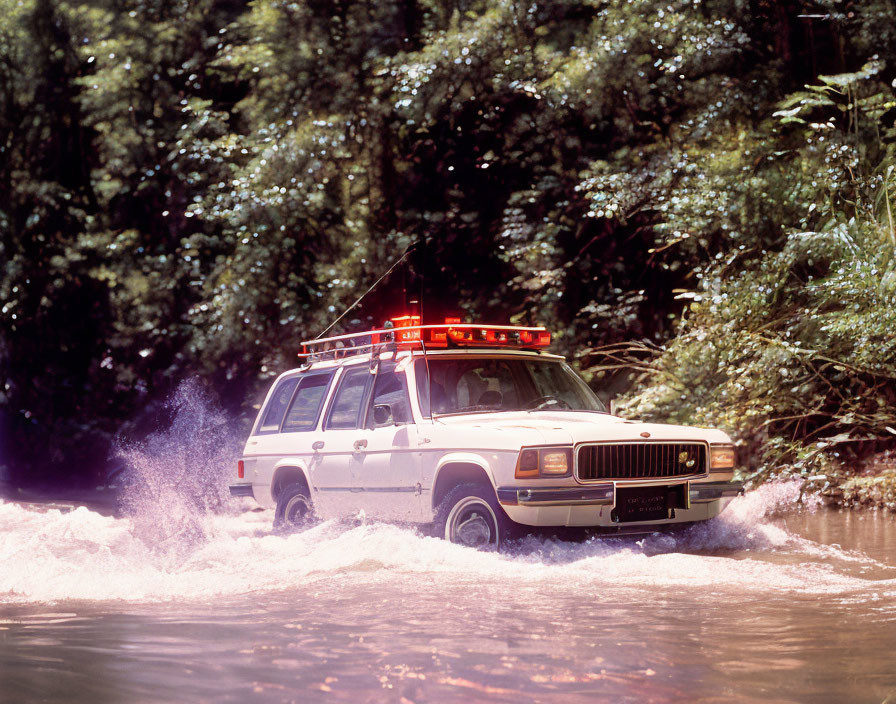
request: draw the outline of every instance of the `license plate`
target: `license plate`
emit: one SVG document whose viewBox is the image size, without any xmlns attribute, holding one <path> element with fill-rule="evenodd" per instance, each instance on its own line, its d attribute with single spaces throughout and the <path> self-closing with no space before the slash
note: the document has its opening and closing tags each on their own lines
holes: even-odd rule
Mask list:
<svg viewBox="0 0 896 704">
<path fill-rule="evenodd" d="M 672 517 L 675 508 L 687 508 L 687 484 L 682 485 L 651 487 L 625 487 L 616 489 L 616 505 L 611 515 L 614 521 L 623 522 L 666 520 Z"/>
</svg>

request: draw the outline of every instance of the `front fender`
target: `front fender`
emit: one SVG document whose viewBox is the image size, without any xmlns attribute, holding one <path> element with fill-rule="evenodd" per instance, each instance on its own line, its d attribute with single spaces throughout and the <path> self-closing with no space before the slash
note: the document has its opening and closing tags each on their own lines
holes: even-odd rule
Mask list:
<svg viewBox="0 0 896 704">
<path fill-rule="evenodd" d="M 471 452 L 453 452 L 447 454 L 440 459 L 435 471 L 432 484 L 434 487 L 442 470 L 448 465 L 465 464 L 478 466 L 484 471 L 493 487 L 496 486 L 494 473 L 491 468 L 489 460 L 482 455 Z"/>
</svg>

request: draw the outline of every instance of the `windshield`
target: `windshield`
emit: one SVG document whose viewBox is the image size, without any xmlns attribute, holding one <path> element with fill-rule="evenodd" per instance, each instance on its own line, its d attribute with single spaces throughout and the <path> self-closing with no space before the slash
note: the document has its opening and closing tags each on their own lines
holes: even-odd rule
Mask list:
<svg viewBox="0 0 896 704">
<path fill-rule="evenodd" d="M 474 412 L 536 410 L 566 410 L 607 412 L 603 404 L 585 383 L 563 361 L 526 358 L 430 358 L 415 361 L 418 397 L 423 415 Z M 427 366 L 433 380 L 428 381 Z"/>
</svg>

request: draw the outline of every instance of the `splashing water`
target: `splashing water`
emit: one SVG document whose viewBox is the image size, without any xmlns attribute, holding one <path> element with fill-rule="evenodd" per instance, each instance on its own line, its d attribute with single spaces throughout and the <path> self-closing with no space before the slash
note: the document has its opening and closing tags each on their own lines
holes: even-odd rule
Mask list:
<svg viewBox="0 0 896 704">
<path fill-rule="evenodd" d="M 634 598 L 643 598 L 643 590 L 695 588 L 834 594 L 844 598 L 870 588 L 896 594 L 893 566 L 875 561 L 864 554 L 814 542 L 789 531 L 779 516 L 802 504 L 802 510 L 814 510 L 816 503 L 803 504 L 799 481 L 768 484 L 734 501 L 717 519 L 671 533 L 657 533 L 639 538 L 594 537 L 574 543 L 554 537 L 530 536 L 511 543 L 503 554 L 480 553 L 392 525 L 325 522 L 296 535 L 273 534 L 271 512 L 255 509 L 252 501 L 230 499 L 226 485 L 240 451 L 239 435 L 199 382 L 183 382 L 169 403 L 170 426 L 141 442 L 120 449 L 129 467 L 122 499 L 122 517 L 106 517 L 82 508 L 66 513 L 0 503 L 0 602 L 56 601 L 69 599 L 143 601 L 203 599 L 317 586 L 334 582 L 388 584 L 409 578 L 457 585 L 472 581 L 497 588 L 549 586 L 562 592 L 633 590 Z"/>
<path fill-rule="evenodd" d="M 72 701 L 306 701 L 321 692 L 331 701 L 552 701 L 588 704 L 599 701 L 768 701 L 875 701 L 896 695 L 891 656 L 896 620 L 896 567 L 889 546 L 896 544 L 896 522 L 886 515 L 860 519 L 875 555 L 826 543 L 845 534 L 851 515 L 818 510 L 811 539 L 789 528 L 792 519 L 816 518 L 800 500 L 799 483 L 768 484 L 734 501 L 719 518 L 674 532 L 635 538 L 591 538 L 575 541 L 529 535 L 499 554 L 473 551 L 393 524 L 324 522 L 291 536 L 272 532 L 272 513 L 225 495 L 236 447 L 226 421 L 196 386 L 186 385 L 172 401 L 172 427 L 125 451 L 131 473 L 122 517 L 106 517 L 82 507 L 70 512 L 0 502 L 0 658 L 4 674 L 2 691 L 11 701 L 50 700 L 64 690 Z M 843 677 L 830 663 L 847 663 L 851 677 Z"/>
<path fill-rule="evenodd" d="M 121 497 L 122 512 L 130 519 L 134 533 L 156 552 L 178 556 L 186 549 L 208 538 L 206 514 L 220 510 L 229 502 L 227 480 L 235 466 L 240 451 L 239 436 L 234 430 L 234 425 L 214 403 L 204 386 L 198 380 L 187 380 L 181 384 L 166 405 L 172 420 L 168 428 L 152 435 L 143 443 L 122 444 L 118 452 L 128 465 Z"/>
<path fill-rule="evenodd" d="M 222 504 L 218 493 L 200 493 L 197 500 L 166 484 L 150 483 L 139 494 L 138 511 L 121 518 L 106 517 L 81 508 L 66 514 L 53 510 L 42 512 L 12 504 L 0 504 L 0 528 L 7 537 L 0 546 L 0 599 L 11 601 L 51 601 L 69 599 L 147 601 L 217 597 L 295 588 L 317 588 L 334 580 L 362 583 L 436 579 L 450 583 L 477 582 L 499 586 L 552 585 L 562 592 L 600 589 L 608 591 L 705 587 L 704 588 L 847 595 L 869 588 L 870 581 L 862 571 L 884 569 L 886 579 L 872 582 L 877 590 L 896 595 L 893 569 L 866 556 L 801 538 L 767 517 L 795 496 L 792 485 L 768 485 L 736 500 L 718 519 L 671 534 L 655 534 L 642 538 L 592 538 L 578 542 L 531 536 L 516 542 L 503 554 L 480 553 L 401 527 L 379 524 L 350 525 L 329 521 L 288 537 L 271 532 L 271 511 L 246 510 L 249 504 L 235 501 Z M 167 509 L 174 518 L 155 528 Z M 169 496 L 177 504 L 172 508 L 163 503 Z M 181 452 L 179 441 L 165 446 Z M 145 459 L 144 471 L 156 465 Z M 205 510 L 224 505 L 224 512 Z"/>
</svg>

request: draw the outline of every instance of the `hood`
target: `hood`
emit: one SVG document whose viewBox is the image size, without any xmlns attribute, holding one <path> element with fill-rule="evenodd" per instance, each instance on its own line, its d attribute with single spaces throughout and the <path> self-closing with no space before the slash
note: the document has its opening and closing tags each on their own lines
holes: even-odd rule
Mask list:
<svg viewBox="0 0 896 704">
<path fill-rule="evenodd" d="M 711 443 L 731 443 L 729 436 L 720 430 L 670 424 L 648 423 L 620 418 L 606 413 L 544 410 L 531 412 L 523 411 L 466 414 L 438 417 L 439 422 L 453 427 L 487 430 L 493 433 L 522 436 L 524 445 L 551 444 L 576 444 L 581 442 L 658 440 L 681 441 L 705 441 Z"/>
</svg>

